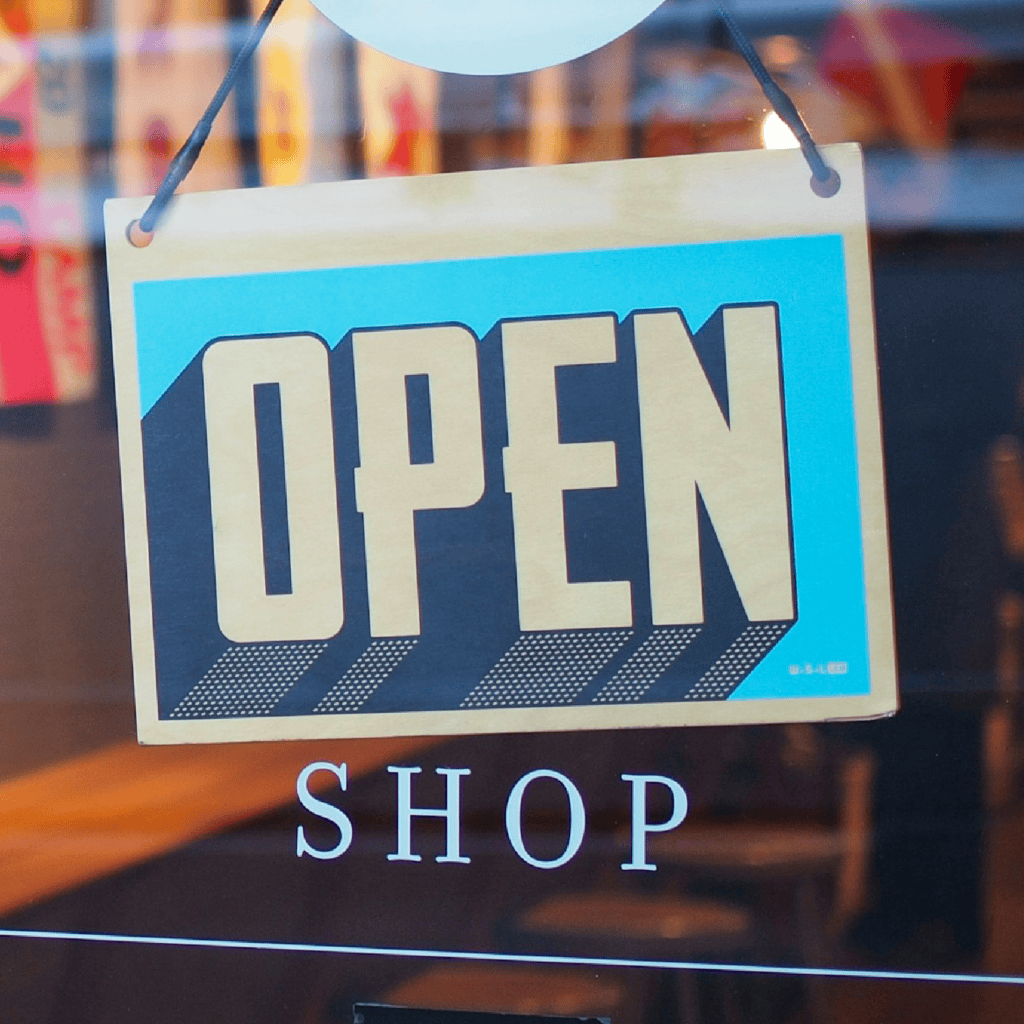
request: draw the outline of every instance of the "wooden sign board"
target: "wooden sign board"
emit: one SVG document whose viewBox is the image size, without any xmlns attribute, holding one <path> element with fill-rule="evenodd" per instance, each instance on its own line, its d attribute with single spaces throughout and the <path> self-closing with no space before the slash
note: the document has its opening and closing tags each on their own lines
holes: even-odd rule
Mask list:
<svg viewBox="0 0 1024 1024">
<path fill-rule="evenodd" d="M 148 248 L 133 249 L 124 233 L 145 200 L 111 200 L 106 215 L 140 739 L 149 743 L 825 720 L 886 715 L 897 707 L 879 416 L 861 158 L 855 145 L 825 149 L 843 184 L 834 198 L 815 196 L 799 151 L 733 153 L 182 195 Z"/>
</svg>

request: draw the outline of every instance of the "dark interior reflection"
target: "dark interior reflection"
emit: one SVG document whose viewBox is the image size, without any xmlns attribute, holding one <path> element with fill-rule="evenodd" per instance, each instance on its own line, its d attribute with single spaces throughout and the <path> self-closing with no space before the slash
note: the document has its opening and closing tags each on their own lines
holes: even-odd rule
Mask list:
<svg viewBox="0 0 1024 1024">
<path fill-rule="evenodd" d="M 0 923 L 8 929 L 670 961 L 1024 976 L 1024 929 L 1021 681 L 1024 592 L 1024 7 L 1014 0 L 955 0 L 890 10 L 860 0 L 846 7 L 737 2 L 734 10 L 820 141 L 856 140 L 865 145 L 902 709 L 892 720 L 862 723 L 478 737 L 359 748 L 360 769 L 344 799 L 359 841 L 336 862 L 295 857 L 296 826 L 318 829 L 294 799 L 296 770 L 310 760 L 350 758 L 346 743 L 139 751 L 135 744 L 109 340 L 100 344 L 100 393 L 85 403 L 0 407 L 0 866 Z M 628 1024 L 675 1020 L 715 1022 L 998 1021 L 1023 1012 L 1018 986 L 690 970 L 598 968 L 335 953 L 0 938 L 0 1021 L 348 1023 L 355 1001 L 610 1018 Z M 628 37 L 562 68 L 527 76 L 440 79 L 435 132 L 413 117 L 392 149 L 375 156 L 360 118 L 356 46 L 323 20 L 317 30 L 340 95 L 318 174 L 329 178 L 689 153 L 776 145 L 766 103 L 709 4 L 670 0 Z M 540 766 L 569 776 L 583 793 L 589 826 L 580 853 L 559 870 L 537 870 L 513 855 L 505 834 L 504 803 L 515 781 Z M 107 14 L 97 6 L 62 27 L 86 41 L 88 208 L 97 233 L 101 198 L 124 190 L 115 113 L 116 52 Z M 395 863 L 395 779 L 386 764 L 419 764 L 417 804 L 440 807 L 445 795 L 435 767 L 467 766 L 461 837 L 468 864 L 436 863 L 446 846 L 442 821 L 416 821 L 417 863 Z M 622 772 L 666 774 L 685 784 L 691 805 L 686 827 L 650 840 L 657 872 L 626 872 L 630 804 Z M 229 119 L 235 183 L 254 185 L 274 174 L 257 141 L 257 75 L 246 76 Z M 555 783 L 533 787 L 523 824 L 536 857 L 554 857 L 566 841 L 566 795 Z M 242 31 L 243 3 L 200 17 Z M 104 324 L 103 255 L 94 245 L 97 320 Z M 165 136 L 147 150 L 157 180 L 172 150 Z"/>
</svg>

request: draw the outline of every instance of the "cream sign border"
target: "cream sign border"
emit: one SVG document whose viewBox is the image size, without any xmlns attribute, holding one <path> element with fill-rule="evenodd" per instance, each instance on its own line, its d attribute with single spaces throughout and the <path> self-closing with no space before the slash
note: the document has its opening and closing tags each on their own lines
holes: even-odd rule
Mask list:
<svg viewBox="0 0 1024 1024">
<path fill-rule="evenodd" d="M 138 725 L 141 742 L 162 743 L 427 734 L 452 734 L 659 726 L 667 724 L 741 724 L 879 717 L 897 709 L 890 575 L 862 161 L 859 146 L 845 144 L 821 149 L 844 183 L 835 197 L 819 198 L 810 188 L 807 166 L 798 150 L 720 154 L 360 181 L 334 184 L 190 194 L 177 199 L 149 248 L 136 249 L 126 241 L 126 227 L 147 207 L 147 198 L 111 200 L 105 210 Z M 841 235 L 844 247 L 856 425 L 871 693 L 857 696 L 688 703 L 682 715 L 659 704 L 558 707 L 176 721 L 158 720 L 156 677 L 133 292 L 136 282 L 588 250 L 820 235 Z"/>
</svg>

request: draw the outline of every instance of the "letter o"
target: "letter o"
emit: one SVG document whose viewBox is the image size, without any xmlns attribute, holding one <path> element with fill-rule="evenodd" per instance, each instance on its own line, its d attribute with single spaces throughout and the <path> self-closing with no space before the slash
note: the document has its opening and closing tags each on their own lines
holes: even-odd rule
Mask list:
<svg viewBox="0 0 1024 1024">
<path fill-rule="evenodd" d="M 520 778 L 510 792 L 506 807 L 505 821 L 507 834 L 514 851 L 524 862 L 541 869 L 553 869 L 564 865 L 574 857 L 581 847 L 585 831 L 586 815 L 582 796 L 573 782 L 566 776 L 556 771 L 547 769 L 537 769 Z M 522 832 L 522 802 L 527 786 L 537 778 L 550 778 L 560 783 L 567 794 L 569 805 L 569 833 L 564 851 L 559 857 L 549 860 L 542 860 L 534 857 L 525 848 Z"/>
<path fill-rule="evenodd" d="M 218 625 L 226 638 L 236 643 L 327 640 L 338 634 L 345 622 L 328 346 L 319 337 L 309 334 L 219 339 L 206 348 L 202 361 Z M 254 386 L 266 383 L 277 384 L 280 390 L 282 439 L 292 588 L 287 594 L 267 594 Z"/>
</svg>

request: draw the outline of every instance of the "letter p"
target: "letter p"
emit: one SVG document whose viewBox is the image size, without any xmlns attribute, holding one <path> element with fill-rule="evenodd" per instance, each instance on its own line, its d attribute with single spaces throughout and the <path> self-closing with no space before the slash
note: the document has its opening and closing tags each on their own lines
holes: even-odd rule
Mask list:
<svg viewBox="0 0 1024 1024">
<path fill-rule="evenodd" d="M 682 786 L 671 778 L 655 775 L 638 775 L 624 774 L 620 777 L 632 785 L 631 846 L 631 860 L 620 865 L 622 870 L 633 870 L 656 871 L 656 865 L 648 863 L 646 857 L 646 838 L 649 833 L 670 831 L 678 826 L 685 820 L 688 810 L 688 798 Z M 647 786 L 653 783 L 665 786 L 672 795 L 672 810 L 667 820 L 661 823 L 652 823 L 647 820 Z"/>
</svg>

